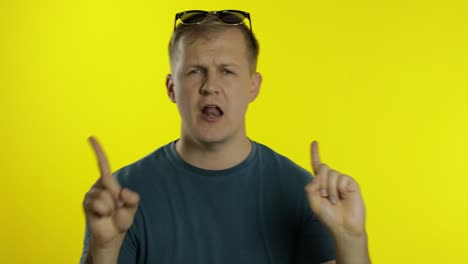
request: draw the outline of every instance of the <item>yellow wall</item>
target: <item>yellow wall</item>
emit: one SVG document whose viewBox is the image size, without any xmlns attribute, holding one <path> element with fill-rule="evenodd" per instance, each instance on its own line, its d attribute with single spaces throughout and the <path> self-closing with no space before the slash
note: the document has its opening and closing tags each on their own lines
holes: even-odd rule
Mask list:
<svg viewBox="0 0 468 264">
<path fill-rule="evenodd" d="M 309 169 L 309 141 L 319 139 L 323 161 L 353 176 L 361 183 L 367 207 L 371 257 L 375 263 L 447 263 L 468 261 L 468 199 L 466 193 L 468 185 L 467 152 L 468 144 L 468 2 L 463 0 L 376 1 L 372 0 L 344 1 L 226 1 L 124 1 L 0 0 L 0 63 L 1 161 L 1 263 L 77 263 L 82 245 L 84 221 L 81 205 L 84 194 L 99 175 L 95 159 L 86 140 L 89 135 L 96 135 L 108 153 L 113 169 L 118 169 L 178 137 L 179 119 L 176 106 L 169 101 L 165 93 L 164 81 L 169 68 L 166 50 L 176 12 L 189 9 L 239 9 L 251 12 L 253 27 L 261 44 L 259 71 L 263 73 L 264 81 L 260 96 L 251 106 L 248 117 L 248 130 L 251 138 L 268 145 Z"/>
</svg>

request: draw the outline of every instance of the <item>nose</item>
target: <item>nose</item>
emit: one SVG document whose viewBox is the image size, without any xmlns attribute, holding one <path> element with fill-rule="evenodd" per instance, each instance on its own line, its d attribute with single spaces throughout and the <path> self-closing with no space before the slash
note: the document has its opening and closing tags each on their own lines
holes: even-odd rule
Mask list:
<svg viewBox="0 0 468 264">
<path fill-rule="evenodd" d="M 205 95 L 215 94 L 219 94 L 220 89 L 220 84 L 218 79 L 216 75 L 215 77 L 215 74 L 207 74 L 204 81 L 201 86 L 200 89 L 200 94 Z"/>
</svg>

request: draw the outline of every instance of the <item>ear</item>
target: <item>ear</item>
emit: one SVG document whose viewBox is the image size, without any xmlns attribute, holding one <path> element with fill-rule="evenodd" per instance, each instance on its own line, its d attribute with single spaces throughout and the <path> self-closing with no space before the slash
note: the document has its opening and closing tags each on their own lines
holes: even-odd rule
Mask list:
<svg viewBox="0 0 468 264">
<path fill-rule="evenodd" d="M 173 103 L 176 103 L 174 89 L 174 82 L 171 75 L 172 74 L 168 74 L 166 78 L 166 87 L 167 93 L 170 99 Z"/>
<path fill-rule="evenodd" d="M 250 102 L 253 102 L 257 97 L 259 93 L 261 84 L 262 82 L 262 77 L 260 73 L 258 72 L 256 72 L 252 74 L 251 79 L 251 83 L 250 98 Z"/>
</svg>

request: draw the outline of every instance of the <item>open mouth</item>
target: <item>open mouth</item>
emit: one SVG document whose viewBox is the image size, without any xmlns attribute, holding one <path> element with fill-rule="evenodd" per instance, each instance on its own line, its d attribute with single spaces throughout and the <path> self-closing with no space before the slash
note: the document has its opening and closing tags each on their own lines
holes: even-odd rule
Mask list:
<svg viewBox="0 0 468 264">
<path fill-rule="evenodd" d="M 224 113 L 222 109 L 219 106 L 211 104 L 210 104 L 203 106 L 202 110 L 201 110 L 204 115 L 209 118 L 214 118 L 221 117 Z"/>
</svg>

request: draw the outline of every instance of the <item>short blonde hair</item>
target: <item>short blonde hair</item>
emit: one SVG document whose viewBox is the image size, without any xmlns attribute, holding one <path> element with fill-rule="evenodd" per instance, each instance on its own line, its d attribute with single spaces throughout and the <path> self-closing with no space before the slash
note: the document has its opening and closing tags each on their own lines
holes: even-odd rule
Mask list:
<svg viewBox="0 0 468 264">
<path fill-rule="evenodd" d="M 192 42 L 199 38 L 208 36 L 214 33 L 220 32 L 224 30 L 235 28 L 239 29 L 244 37 L 248 53 L 248 59 L 250 63 L 251 70 L 253 73 L 256 69 L 259 51 L 259 46 L 258 41 L 251 30 L 244 23 L 239 25 L 234 25 L 226 24 L 218 20 L 217 16 L 213 13 L 209 13 L 205 20 L 198 24 L 189 25 L 179 24 L 175 29 L 171 37 L 169 44 L 169 55 L 171 63 L 175 55 L 175 50 L 178 42 L 184 37 L 184 41 Z"/>
</svg>

